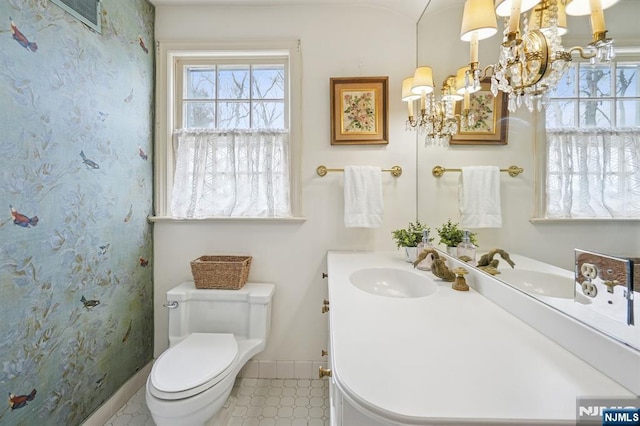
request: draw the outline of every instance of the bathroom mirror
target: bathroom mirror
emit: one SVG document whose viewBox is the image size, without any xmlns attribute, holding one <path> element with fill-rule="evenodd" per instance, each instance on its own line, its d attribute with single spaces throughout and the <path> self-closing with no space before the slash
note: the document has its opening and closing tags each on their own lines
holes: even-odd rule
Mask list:
<svg viewBox="0 0 640 426">
<path fill-rule="evenodd" d="M 417 218 L 431 228 L 437 245 L 438 237 L 434 230 L 450 218 L 455 222 L 459 221 L 458 197 L 459 173 L 446 171 L 442 177 L 433 177 L 432 170 L 436 165 L 450 169 L 473 165 L 493 165 L 504 168 L 514 165 L 524 168 L 524 174 L 512 179 L 506 173 L 501 175 L 502 227 L 471 230 L 478 233 L 479 251 L 484 252 L 497 247 L 559 269 L 570 280 L 575 271 L 575 249 L 580 248 L 589 251 L 620 256 L 640 257 L 640 221 L 591 221 L 587 220 L 567 221 L 549 221 L 532 219 L 539 208 L 536 194 L 541 191 L 535 178 L 544 170 L 536 160 L 541 146 L 536 142 L 544 133 L 544 114 L 531 113 L 524 107 L 509 115 L 509 128 L 506 145 L 489 146 L 473 145 L 442 147 L 428 146 L 423 135 L 416 134 L 417 152 Z M 469 62 L 469 43 L 460 41 L 460 30 L 464 0 L 430 0 L 417 23 L 417 65 L 429 65 L 433 70 L 435 93 L 439 93 L 445 78 Z M 638 50 L 640 43 L 634 21 L 638 9 L 637 0 L 621 0 L 605 12 L 607 36 L 615 38 L 617 46 Z M 585 46 L 591 39 L 589 16 L 569 17 L 569 33 L 563 37 L 564 48 L 577 45 Z M 479 42 L 479 61 L 481 67 L 497 62 L 503 24 L 499 19 L 497 35 Z M 537 290 L 524 286 L 512 285 L 540 301 L 575 317 L 565 304 L 550 301 Z M 622 335 L 613 335 L 616 339 L 640 349 Z M 506 275 L 496 277 L 503 282 L 508 281 Z M 550 278 L 541 274 L 536 279 Z M 523 267 L 516 262 L 516 269 Z M 640 298 L 636 290 L 636 299 Z"/>
</svg>

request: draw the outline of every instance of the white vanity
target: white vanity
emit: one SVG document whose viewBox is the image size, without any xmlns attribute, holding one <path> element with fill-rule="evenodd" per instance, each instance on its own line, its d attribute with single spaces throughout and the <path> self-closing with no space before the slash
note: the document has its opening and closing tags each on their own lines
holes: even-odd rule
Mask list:
<svg viewBox="0 0 640 426">
<path fill-rule="evenodd" d="M 464 293 L 451 289 L 451 283 L 436 279 L 431 273 L 415 270 L 399 252 L 332 252 L 328 253 L 330 317 L 331 423 L 337 426 L 521 424 L 576 424 L 576 397 L 594 396 L 631 397 L 637 389 L 629 390 L 500 306 L 500 301 L 474 290 L 476 277 L 471 272 L 467 277 L 471 290 Z M 512 301 L 531 297 L 495 281 L 491 291 L 506 299 L 518 309 L 530 310 L 526 302 Z M 385 275 L 385 280 L 370 279 L 381 274 Z M 640 362 L 636 374 L 640 377 Z M 560 324 L 548 324 L 557 328 Z"/>
</svg>

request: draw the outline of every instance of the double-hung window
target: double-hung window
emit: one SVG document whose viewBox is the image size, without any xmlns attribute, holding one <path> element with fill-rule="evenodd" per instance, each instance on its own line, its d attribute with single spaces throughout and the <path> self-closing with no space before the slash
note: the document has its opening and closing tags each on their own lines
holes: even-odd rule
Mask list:
<svg viewBox="0 0 640 426">
<path fill-rule="evenodd" d="M 546 163 L 545 168 L 546 190 L 545 217 L 555 219 L 640 219 L 640 86 L 639 81 L 640 61 L 619 61 L 608 64 L 573 63 L 550 97 L 550 101 L 546 111 Z"/>
<path fill-rule="evenodd" d="M 299 78 L 296 62 L 292 55 L 298 46 L 284 49 L 270 49 L 180 50 L 164 49 L 167 66 L 167 140 L 165 155 L 165 187 L 156 208 L 175 218 L 289 218 L 295 216 L 295 180 L 294 170 L 296 138 L 300 137 L 291 122 L 300 119 L 295 116 L 292 99 L 297 99 L 295 80 Z"/>
</svg>

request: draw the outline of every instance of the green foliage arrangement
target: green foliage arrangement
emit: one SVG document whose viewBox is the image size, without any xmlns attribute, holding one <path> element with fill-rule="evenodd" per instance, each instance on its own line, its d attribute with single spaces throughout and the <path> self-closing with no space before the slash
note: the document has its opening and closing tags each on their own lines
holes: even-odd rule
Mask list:
<svg viewBox="0 0 640 426">
<path fill-rule="evenodd" d="M 422 234 L 423 230 L 431 230 L 426 226 L 422 224 L 417 219 L 415 223 L 410 222 L 408 228 L 404 229 L 397 229 L 392 232 L 395 242 L 398 248 L 403 247 L 416 247 L 418 243 L 422 240 Z"/>
<path fill-rule="evenodd" d="M 440 238 L 439 243 L 444 244 L 449 247 L 456 247 L 463 240 L 464 230 L 460 228 L 459 223 L 454 223 L 450 219 L 440 228 L 435 228 Z M 477 246 L 477 233 L 470 233 L 470 242 Z"/>
</svg>

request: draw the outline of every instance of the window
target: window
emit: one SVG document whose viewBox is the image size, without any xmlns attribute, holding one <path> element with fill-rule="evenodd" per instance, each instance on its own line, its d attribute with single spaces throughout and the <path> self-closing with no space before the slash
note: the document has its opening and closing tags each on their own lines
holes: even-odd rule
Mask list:
<svg viewBox="0 0 640 426">
<path fill-rule="evenodd" d="M 212 61 L 207 65 L 203 65 L 204 60 L 178 60 L 178 93 L 183 93 L 176 109 L 179 114 L 183 129 L 205 128 L 218 129 L 285 129 L 285 106 L 287 98 L 287 62 L 285 57 L 271 61 L 259 59 L 250 62 L 245 58 L 238 58 L 243 63 L 229 64 L 222 61 Z"/>
<path fill-rule="evenodd" d="M 160 60 L 166 63 L 166 141 L 158 144 L 159 170 L 155 173 L 158 184 L 156 209 L 160 214 L 176 218 L 293 218 L 296 214 L 299 203 L 297 195 L 297 177 L 294 173 L 300 135 L 298 122 L 299 100 L 299 49 L 297 42 L 266 46 L 262 43 L 256 43 L 252 46 L 235 44 L 221 48 L 183 49 L 160 43 Z"/>
<path fill-rule="evenodd" d="M 546 111 L 546 163 L 545 167 L 546 193 L 545 217 L 581 219 L 640 218 L 640 86 L 638 82 L 640 61 L 620 61 L 609 64 L 593 65 L 586 63 L 573 63 L 551 96 Z"/>
<path fill-rule="evenodd" d="M 640 86 L 637 79 L 640 68 L 640 62 L 614 62 L 610 64 L 594 65 L 584 62 L 578 62 L 571 65 L 567 72 L 554 91 L 550 95 L 550 101 L 546 111 L 546 128 L 620 128 L 640 126 Z"/>
</svg>

